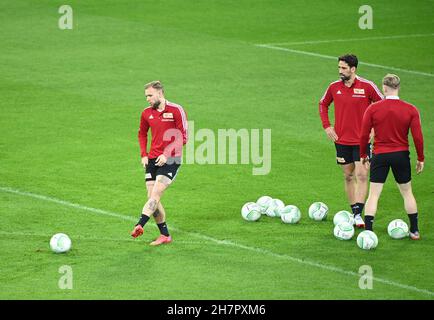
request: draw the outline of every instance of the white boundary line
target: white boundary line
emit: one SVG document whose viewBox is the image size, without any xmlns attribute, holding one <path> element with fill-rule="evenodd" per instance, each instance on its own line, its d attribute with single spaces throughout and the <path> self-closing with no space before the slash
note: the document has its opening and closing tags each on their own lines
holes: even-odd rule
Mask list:
<svg viewBox="0 0 434 320">
<path fill-rule="evenodd" d="M 270 43 L 263 44 L 266 45 L 276 46 L 281 45 L 294 45 L 317 44 L 325 43 L 342 42 L 363 41 L 380 40 L 385 40 L 398 39 L 409 38 L 426 37 L 430 37 L 434 36 L 434 32 L 430 34 L 411 34 L 403 35 L 381 36 L 376 37 L 356 38 L 339 39 L 321 40 L 316 40 L 296 42 L 290 42 Z"/>
<path fill-rule="evenodd" d="M 132 238 L 119 238 L 97 237 L 91 237 L 79 235 L 74 237 L 74 241 L 82 241 L 80 240 L 89 241 L 101 241 L 124 242 L 135 243 L 138 244 L 143 245 L 143 242 L 139 242 Z M 12 232 L 0 231 L 0 236 L 23 237 L 23 236 L 28 237 L 34 237 L 41 238 L 50 239 L 52 235 L 39 233 L 30 233 Z M 176 243 L 179 244 L 203 245 L 203 241 L 176 240 Z"/>
<path fill-rule="evenodd" d="M 348 271 L 334 266 L 326 265 L 312 261 L 302 259 L 283 254 L 278 254 L 268 250 L 260 248 L 248 246 L 227 240 L 221 240 L 198 233 L 183 231 L 177 228 L 171 227 L 174 230 L 204 240 L 216 243 L 216 244 L 229 246 L 235 248 L 270 256 L 281 259 L 317 268 L 350 276 L 360 277 L 358 273 L 352 271 Z M 137 219 L 117 213 L 111 212 L 66 201 L 55 198 L 28 192 L 18 190 L 8 187 L 4 187 L 0 186 L 0 191 L 17 195 L 33 198 L 66 206 L 107 216 L 115 217 L 123 220 L 132 221 L 136 221 Z M 373 280 L 381 283 L 431 296 L 434 296 L 434 292 L 424 289 L 420 289 L 416 287 L 407 285 L 381 278 L 373 277 Z"/>
<path fill-rule="evenodd" d="M 303 55 L 311 56 L 321 58 L 329 59 L 337 61 L 337 57 L 333 56 L 325 55 L 311 52 L 292 49 L 276 46 L 264 44 L 255 44 L 256 47 L 258 47 L 276 50 L 288 52 Z M 434 77 L 434 74 L 417 71 L 387 66 L 363 62 L 359 61 L 359 65 L 363 65 L 378 68 L 385 69 L 391 71 L 391 70 L 396 71 L 408 73 L 418 75 L 430 77 Z"/>
</svg>

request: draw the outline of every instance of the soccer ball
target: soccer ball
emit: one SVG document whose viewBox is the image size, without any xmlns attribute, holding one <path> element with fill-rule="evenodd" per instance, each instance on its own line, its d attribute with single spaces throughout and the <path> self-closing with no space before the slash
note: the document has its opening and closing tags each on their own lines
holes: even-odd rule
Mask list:
<svg viewBox="0 0 434 320">
<path fill-rule="evenodd" d="M 241 210 L 241 214 L 244 219 L 248 221 L 258 221 L 261 216 L 261 208 L 254 202 L 246 202 L 248 203 L 244 204 Z"/>
<path fill-rule="evenodd" d="M 272 199 L 270 202 L 268 207 L 266 211 L 266 215 L 270 217 L 280 217 L 280 210 L 284 208 L 285 207 L 284 202 L 278 199 Z"/>
<path fill-rule="evenodd" d="M 401 239 L 408 236 L 409 234 L 409 230 L 408 226 L 403 220 L 399 219 L 395 219 L 389 223 L 387 230 L 388 230 L 388 234 L 394 239 Z"/>
<path fill-rule="evenodd" d="M 268 196 L 263 196 L 259 198 L 256 203 L 260 206 L 262 215 L 263 214 L 266 214 L 266 210 L 268 209 L 269 205 L 272 200 L 272 198 Z"/>
<path fill-rule="evenodd" d="M 309 217 L 314 220 L 318 221 L 325 220 L 327 216 L 328 210 L 328 209 L 327 205 L 322 202 L 314 202 L 309 208 Z"/>
<path fill-rule="evenodd" d="M 66 234 L 62 233 L 58 233 L 54 235 L 53 235 L 51 239 L 50 240 L 50 246 L 53 252 L 58 253 L 62 253 L 66 252 L 70 250 L 72 244 L 71 240 Z"/>
<path fill-rule="evenodd" d="M 279 213 L 282 221 L 286 223 L 294 224 L 299 222 L 301 218 L 301 213 L 298 207 L 297 207 L 293 205 L 288 205 L 281 209 L 280 209 Z"/>
<path fill-rule="evenodd" d="M 342 222 L 347 222 L 352 225 L 354 225 L 354 218 L 353 214 L 347 211 L 343 210 L 338 212 L 337 212 L 334 217 L 333 220 L 334 225 L 337 225 Z"/>
<path fill-rule="evenodd" d="M 365 230 L 360 233 L 357 238 L 357 245 L 362 249 L 368 250 L 376 248 L 378 244 L 378 239 L 375 233 L 369 230 Z"/>
<path fill-rule="evenodd" d="M 339 223 L 334 227 L 334 235 L 337 239 L 342 240 L 350 240 L 353 236 L 355 231 L 353 225 L 348 222 L 344 221 L 343 221 Z"/>
</svg>

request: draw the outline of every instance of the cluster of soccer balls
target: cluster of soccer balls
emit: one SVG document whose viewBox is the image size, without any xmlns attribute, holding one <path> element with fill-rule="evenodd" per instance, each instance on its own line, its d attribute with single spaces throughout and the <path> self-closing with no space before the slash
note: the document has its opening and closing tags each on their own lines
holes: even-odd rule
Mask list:
<svg viewBox="0 0 434 320">
<path fill-rule="evenodd" d="M 241 212 L 242 217 L 248 221 L 258 221 L 262 215 L 266 215 L 270 217 L 280 217 L 283 223 L 291 224 L 295 224 L 299 222 L 301 218 L 301 211 L 296 205 L 286 205 L 279 199 L 274 199 L 268 196 L 262 196 L 255 202 L 248 202 L 242 207 Z M 333 232 L 335 237 L 340 240 L 349 240 L 353 238 L 355 232 L 354 225 L 354 217 L 352 213 L 343 210 L 336 213 L 333 219 L 334 227 Z M 375 249 L 378 244 L 378 238 L 374 232 L 367 230 L 363 230 L 357 237 L 357 245 L 361 248 L 366 250 Z M 401 239 L 408 236 L 408 226 L 402 219 L 394 219 L 388 226 L 388 232 L 391 237 L 395 239 Z M 315 202 L 308 208 L 308 217 L 316 221 L 321 221 L 326 220 L 329 209 L 327 205 L 322 202 Z"/>
</svg>

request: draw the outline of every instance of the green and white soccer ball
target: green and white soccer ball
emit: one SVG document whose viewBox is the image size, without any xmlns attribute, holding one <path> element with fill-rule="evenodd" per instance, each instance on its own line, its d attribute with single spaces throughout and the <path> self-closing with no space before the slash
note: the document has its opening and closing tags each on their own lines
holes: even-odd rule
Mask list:
<svg viewBox="0 0 434 320">
<path fill-rule="evenodd" d="M 268 208 L 272 199 L 270 196 L 263 196 L 259 198 L 256 203 L 260 206 L 262 215 L 263 214 L 266 214 L 266 211 Z"/>
<path fill-rule="evenodd" d="M 285 223 L 292 224 L 298 223 L 300 221 L 301 217 L 301 213 L 298 207 L 297 207 L 293 205 L 288 205 L 281 209 L 280 210 L 280 216 L 281 220 Z"/>
<path fill-rule="evenodd" d="M 354 215 L 348 211 L 344 210 L 341 210 L 334 215 L 333 222 L 335 226 L 340 223 L 342 222 L 346 222 L 352 225 L 354 225 Z"/>
<path fill-rule="evenodd" d="M 337 239 L 342 240 L 350 240 L 353 236 L 355 231 L 353 225 L 348 222 L 344 221 L 341 222 L 335 225 L 334 230 L 334 235 Z"/>
<path fill-rule="evenodd" d="M 400 219 L 395 219 L 389 223 L 387 230 L 389 235 L 394 239 L 401 239 L 407 237 L 409 234 L 409 228 L 407 224 L 407 223 Z"/>
<path fill-rule="evenodd" d="M 369 230 L 365 230 L 360 233 L 357 238 L 357 245 L 362 249 L 367 250 L 374 249 L 377 247 L 378 243 L 378 238 L 375 233 Z"/>
<path fill-rule="evenodd" d="M 318 221 L 325 220 L 327 216 L 328 212 L 328 206 L 322 202 L 315 202 L 309 207 L 308 214 L 311 219 Z"/>
<path fill-rule="evenodd" d="M 63 253 L 69 251 L 71 247 L 72 243 L 71 239 L 65 234 L 63 233 L 58 233 L 54 235 L 53 235 L 51 239 L 50 240 L 50 247 L 53 252 L 58 253 Z"/>
<path fill-rule="evenodd" d="M 280 211 L 284 206 L 285 208 L 284 202 L 279 199 L 272 199 L 270 202 L 268 207 L 266 211 L 266 215 L 270 217 L 280 217 Z"/>
<path fill-rule="evenodd" d="M 247 221 L 258 221 L 261 216 L 261 208 L 254 202 L 248 202 L 244 204 L 241 210 L 241 214 L 244 220 L 245 219 Z"/>
</svg>

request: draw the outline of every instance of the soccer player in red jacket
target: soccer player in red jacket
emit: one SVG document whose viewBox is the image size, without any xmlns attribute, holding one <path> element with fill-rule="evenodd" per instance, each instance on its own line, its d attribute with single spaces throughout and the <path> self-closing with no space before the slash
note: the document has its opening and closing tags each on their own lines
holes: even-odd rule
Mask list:
<svg viewBox="0 0 434 320">
<path fill-rule="evenodd" d="M 364 149 L 360 147 L 360 156 L 363 162 L 370 171 L 370 188 L 365 210 L 365 217 L 366 229 L 372 231 L 374 217 L 376 213 L 378 201 L 380 196 L 390 168 L 391 168 L 401 194 L 404 200 L 404 206 L 410 221 L 410 238 L 414 240 L 420 239 L 418 224 L 418 213 L 416 201 L 412 192 L 411 181 L 411 170 L 409 154 L 408 133 L 410 128 L 417 154 L 416 173 L 422 172 L 424 165 L 423 137 L 419 112 L 415 106 L 399 99 L 398 94 L 400 86 L 400 80 L 398 76 L 389 73 L 383 79 L 383 89 L 386 99 L 371 105 L 367 110 L 363 118 L 360 145 L 366 145 L 372 127 L 375 131 L 374 146 L 374 154 L 370 162 Z"/>
<path fill-rule="evenodd" d="M 356 56 L 352 54 L 346 54 L 338 58 L 338 67 L 340 80 L 331 83 L 324 94 L 319 103 L 319 112 L 324 130 L 329 138 L 335 143 L 337 164 L 341 165 L 344 175 L 344 187 L 353 213 L 355 218 L 355 225 L 360 228 L 365 227 L 364 222 L 361 216 L 363 210 L 368 189 L 368 172 L 362 164 L 359 157 L 360 149 L 359 151 L 360 132 L 363 115 L 370 104 L 383 98 L 381 93 L 373 82 L 364 79 L 356 75 L 358 60 Z M 332 102 L 334 103 L 334 109 L 335 121 L 334 126 L 331 125 L 328 114 L 329 107 Z M 370 149 L 369 141 L 363 146 L 363 150 Z"/>
<path fill-rule="evenodd" d="M 186 113 L 181 106 L 166 100 L 164 96 L 164 89 L 160 81 L 154 81 L 145 85 L 145 95 L 150 106 L 142 112 L 138 136 L 141 152 L 141 161 L 146 170 L 146 184 L 148 195 L 148 200 L 144 206 L 141 217 L 131 234 L 135 238 L 143 234 L 143 228 L 152 214 L 160 230 L 160 236 L 150 245 L 160 245 L 165 243 L 169 243 L 173 240 L 169 234 L 166 222 L 166 212 L 160 200 L 164 192 L 173 182 L 176 176 L 181 163 L 182 155 L 182 148 L 187 142 L 187 135 L 188 129 Z M 148 137 L 148 130 L 151 129 L 152 140 L 149 152 L 147 151 Z"/>
</svg>

